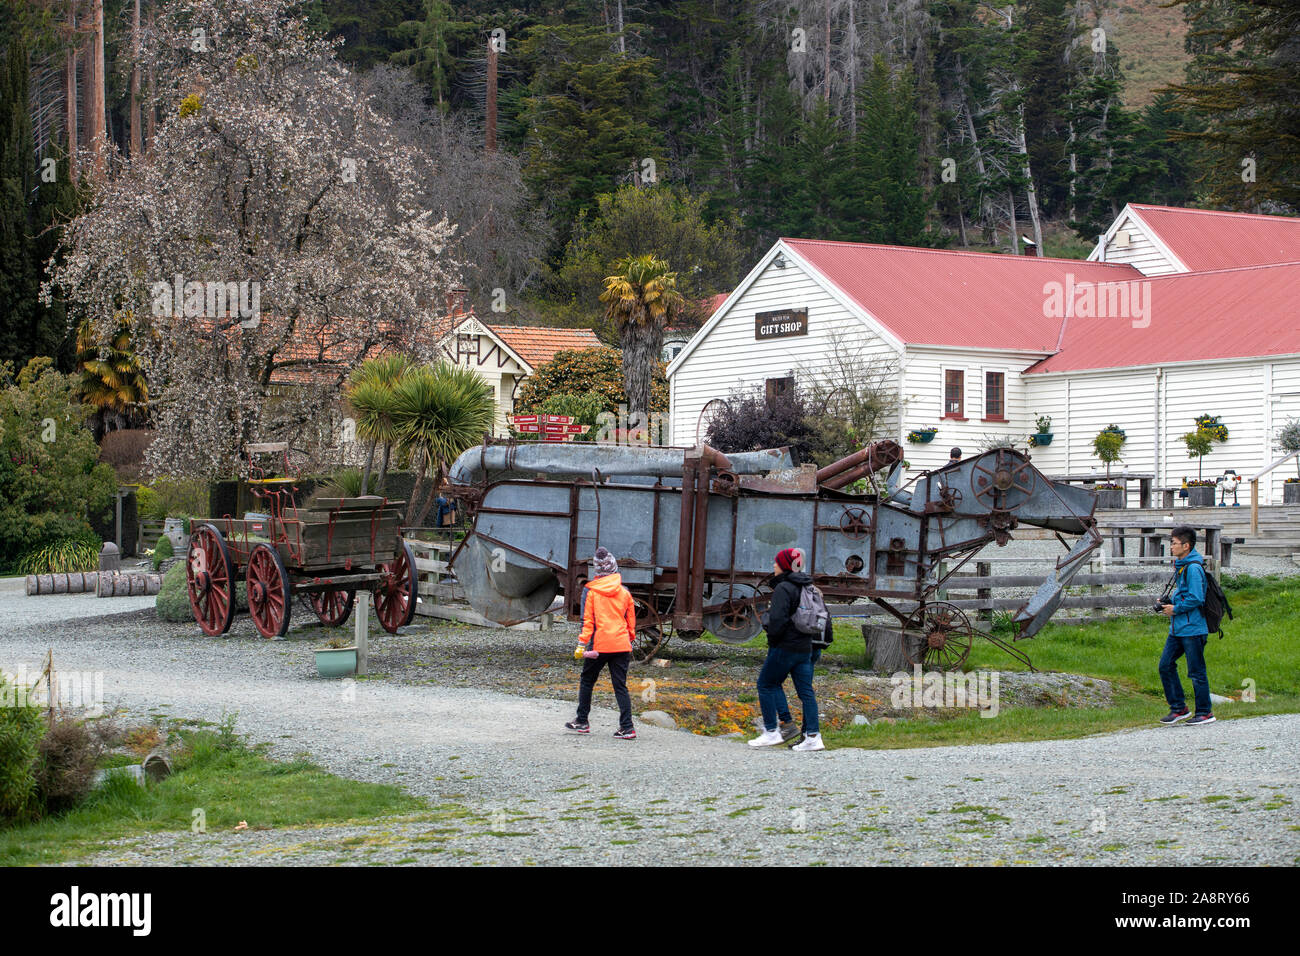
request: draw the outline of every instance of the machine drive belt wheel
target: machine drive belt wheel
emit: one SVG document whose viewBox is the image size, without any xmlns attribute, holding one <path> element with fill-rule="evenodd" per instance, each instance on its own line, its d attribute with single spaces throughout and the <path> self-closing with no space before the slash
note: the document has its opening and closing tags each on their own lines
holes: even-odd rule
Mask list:
<svg viewBox="0 0 1300 956">
<path fill-rule="evenodd" d="M 277 550 L 266 544 L 258 544 L 250 553 L 246 574 L 249 610 L 255 627 L 262 636 L 269 639 L 282 637 L 287 631 L 290 622 L 292 587 L 286 568 Z"/>
<path fill-rule="evenodd" d="M 920 664 L 924 670 L 948 671 L 958 669 L 966 660 L 972 647 L 974 631 L 967 617 L 961 609 L 947 602 L 933 602 L 918 606 L 905 623 L 901 636 L 903 654 L 913 666 Z"/>
<path fill-rule="evenodd" d="M 186 559 L 187 591 L 195 619 L 205 634 L 215 636 L 226 633 L 231 626 L 235 602 L 235 570 L 230 551 L 218 529 L 213 524 L 202 524 L 192 535 Z"/>
</svg>

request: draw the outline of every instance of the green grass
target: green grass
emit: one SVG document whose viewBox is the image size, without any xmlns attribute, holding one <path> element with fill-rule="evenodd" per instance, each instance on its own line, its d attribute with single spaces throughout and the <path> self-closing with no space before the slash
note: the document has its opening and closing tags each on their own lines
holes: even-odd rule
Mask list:
<svg viewBox="0 0 1300 956">
<path fill-rule="evenodd" d="M 1113 682 L 1115 706 L 1105 709 L 1075 708 L 1002 708 L 996 718 L 982 718 L 970 711 L 940 711 L 937 715 L 844 729 L 827 735 L 827 745 L 881 749 L 1068 738 L 1151 725 L 1167 710 L 1157 668 L 1167 631 L 1167 620 L 1151 615 L 1112 619 L 1081 625 L 1048 625 L 1034 640 L 1019 643 L 1040 670 L 1084 674 Z M 1276 577 L 1261 578 L 1242 575 L 1225 577 L 1225 587 L 1236 616 L 1224 626 L 1226 638 L 1211 637 L 1206 652 L 1211 692 L 1240 698 L 1245 679 L 1253 680 L 1257 702 L 1220 705 L 1214 711 L 1219 720 L 1300 711 L 1300 697 L 1293 677 L 1300 671 L 1300 641 L 1295 640 L 1295 620 L 1300 614 L 1300 581 Z M 834 643 L 823 659 L 853 666 L 861 665 L 865 649 L 858 622 L 836 621 Z M 965 668 L 1009 671 L 1027 668 L 987 642 L 977 638 Z M 1180 665 L 1188 701 L 1193 698 L 1184 663 Z"/>
<path fill-rule="evenodd" d="M 105 842 L 165 831 L 190 833 L 195 809 L 204 811 L 207 833 L 231 830 L 243 820 L 253 829 L 340 822 L 424 810 L 424 803 L 393 786 L 364 783 L 332 776 L 304 759 L 275 763 L 244 746 L 238 739 L 203 731 L 181 733 L 187 745 L 170 777 L 145 789 L 125 777 L 113 775 L 80 806 L 64 814 L 28 825 L 0 830 L 0 865 L 58 864 L 103 849 Z"/>
</svg>

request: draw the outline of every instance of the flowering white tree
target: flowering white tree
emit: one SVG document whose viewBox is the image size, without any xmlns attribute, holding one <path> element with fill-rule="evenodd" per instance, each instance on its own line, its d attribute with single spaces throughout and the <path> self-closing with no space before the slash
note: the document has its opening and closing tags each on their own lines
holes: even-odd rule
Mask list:
<svg viewBox="0 0 1300 956">
<path fill-rule="evenodd" d="M 159 434 L 150 447 L 149 465 L 155 472 L 207 477 L 237 473 L 245 442 L 291 439 L 296 448 L 310 442 L 311 426 L 336 407 L 339 386 L 360 361 L 383 346 L 427 359 L 434 349 L 436 324 L 461 270 L 449 248 L 456 227 L 421 204 L 420 166 L 388 120 L 334 56 L 333 44 L 312 34 L 290 0 L 175 0 L 160 11 L 142 58 L 156 76 L 161 123 L 147 153 L 127 161 L 64 232 L 65 258 L 53 267 L 44 295 L 66 298 L 75 320 L 87 320 L 104 346 L 125 321 L 147 377 Z"/>
</svg>

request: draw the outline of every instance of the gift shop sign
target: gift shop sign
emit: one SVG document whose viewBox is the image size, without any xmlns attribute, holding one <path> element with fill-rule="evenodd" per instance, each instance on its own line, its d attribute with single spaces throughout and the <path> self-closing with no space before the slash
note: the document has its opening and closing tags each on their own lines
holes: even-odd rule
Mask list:
<svg viewBox="0 0 1300 956">
<path fill-rule="evenodd" d="M 755 339 L 760 340 L 808 334 L 808 309 L 761 312 L 756 314 L 755 323 Z"/>
</svg>

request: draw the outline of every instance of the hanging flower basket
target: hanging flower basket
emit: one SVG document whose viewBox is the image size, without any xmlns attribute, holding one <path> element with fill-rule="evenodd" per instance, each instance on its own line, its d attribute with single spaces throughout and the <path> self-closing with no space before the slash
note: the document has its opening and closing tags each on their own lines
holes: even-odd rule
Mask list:
<svg viewBox="0 0 1300 956">
<path fill-rule="evenodd" d="M 1048 432 L 1046 433 L 1038 433 L 1030 435 L 1030 443 L 1031 447 L 1043 447 L 1051 444 L 1053 437 L 1053 433 Z"/>
<path fill-rule="evenodd" d="M 938 431 L 937 426 L 933 428 L 920 428 L 910 431 L 907 436 L 907 440 L 911 443 L 922 444 L 931 442 L 936 436 Z"/>
</svg>

